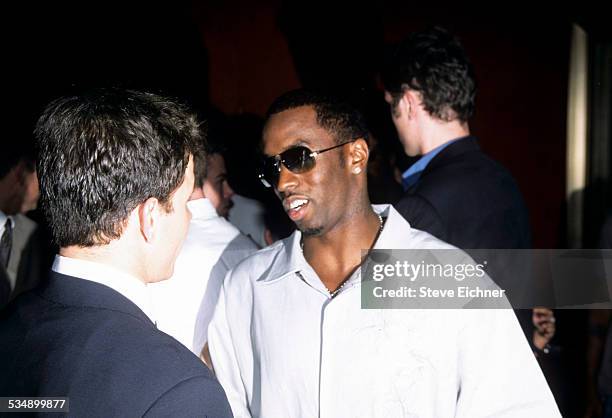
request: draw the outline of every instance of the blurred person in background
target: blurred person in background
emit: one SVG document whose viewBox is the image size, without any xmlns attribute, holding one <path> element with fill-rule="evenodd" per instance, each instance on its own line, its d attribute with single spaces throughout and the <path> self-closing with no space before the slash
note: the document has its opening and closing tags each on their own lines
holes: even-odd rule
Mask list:
<svg viewBox="0 0 612 418">
<path fill-rule="evenodd" d="M 217 136 L 208 136 L 206 153 L 202 152 L 194 154 L 194 166 L 195 184 L 187 205 L 192 215 L 186 239 L 176 260 L 174 274 L 170 279 L 150 285 L 157 321 L 158 328 L 172 336 L 196 354 L 206 361 L 208 356 L 205 348 L 208 325 L 212 316 L 226 273 L 243 259 L 258 250 L 258 246 L 249 238 L 240 233 L 238 229 L 225 219 L 231 203 L 232 190 L 227 182 L 227 175 L 222 154 L 221 138 Z M 218 131 L 213 130 L 211 134 L 216 135 Z"/>
<path fill-rule="evenodd" d="M 0 307 L 4 306 L 8 301 L 24 291 L 34 288 L 42 279 L 49 263 L 46 256 L 44 239 L 36 222 L 25 216 L 26 212 L 36 209 L 39 197 L 39 187 L 35 163 L 34 144 L 30 141 L 7 143 L 0 154 Z"/>
</svg>

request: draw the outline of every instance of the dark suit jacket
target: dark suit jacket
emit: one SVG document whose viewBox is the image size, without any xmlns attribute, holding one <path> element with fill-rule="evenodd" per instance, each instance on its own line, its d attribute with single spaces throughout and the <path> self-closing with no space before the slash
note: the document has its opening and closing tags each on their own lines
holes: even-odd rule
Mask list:
<svg viewBox="0 0 612 418">
<path fill-rule="evenodd" d="M 422 173 L 418 183 L 408 190 L 395 207 L 406 218 L 413 227 L 429 232 L 444 241 L 463 249 L 482 248 L 530 248 L 530 233 L 527 210 L 515 181 L 506 169 L 488 157 L 480 149 L 475 137 L 467 137 L 449 145 L 433 158 Z"/>
<path fill-rule="evenodd" d="M 0 313 L 0 392 L 3 396 L 69 396 L 70 417 L 231 417 L 231 412 L 222 388 L 201 361 L 174 339 L 158 330 L 150 320 L 136 305 L 114 290 L 100 284 L 52 272 L 49 281 L 38 288 L 19 297 Z"/>
</svg>

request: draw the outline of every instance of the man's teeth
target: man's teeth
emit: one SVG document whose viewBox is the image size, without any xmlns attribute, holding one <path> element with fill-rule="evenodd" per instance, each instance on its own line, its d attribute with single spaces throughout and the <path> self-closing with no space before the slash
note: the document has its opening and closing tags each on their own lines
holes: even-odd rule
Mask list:
<svg viewBox="0 0 612 418">
<path fill-rule="evenodd" d="M 303 199 L 297 199 L 293 201 L 292 201 L 289 208 L 293 210 L 307 203 L 307 200 Z"/>
</svg>

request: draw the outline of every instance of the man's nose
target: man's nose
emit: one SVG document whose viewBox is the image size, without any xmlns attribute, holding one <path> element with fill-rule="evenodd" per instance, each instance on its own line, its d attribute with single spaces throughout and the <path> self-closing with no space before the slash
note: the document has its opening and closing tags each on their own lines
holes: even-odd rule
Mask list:
<svg viewBox="0 0 612 418">
<path fill-rule="evenodd" d="M 277 187 L 277 191 L 284 194 L 293 190 L 294 190 L 298 183 L 298 179 L 297 175 L 289 170 L 283 165 L 281 165 Z"/>
</svg>

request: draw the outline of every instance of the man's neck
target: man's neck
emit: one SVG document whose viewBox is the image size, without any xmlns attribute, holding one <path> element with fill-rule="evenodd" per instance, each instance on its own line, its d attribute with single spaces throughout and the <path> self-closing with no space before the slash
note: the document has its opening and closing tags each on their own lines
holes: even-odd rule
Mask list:
<svg viewBox="0 0 612 418">
<path fill-rule="evenodd" d="M 80 260 L 103 264 L 135 277 L 144 283 L 146 283 L 145 275 L 143 271 L 139 270 L 134 262 L 134 253 L 126 250 L 122 244 L 114 240 L 109 244 L 90 247 L 69 246 L 60 248 L 59 255 Z"/>
<path fill-rule="evenodd" d="M 424 127 L 422 134 L 421 155 L 424 155 L 437 148 L 455 139 L 470 135 L 469 125 L 458 121 L 444 122 L 437 120 L 433 120 Z"/>
<path fill-rule="evenodd" d="M 328 290 L 333 291 L 350 276 L 361 263 L 362 259 L 362 250 L 368 250 L 373 246 L 379 234 L 381 227 L 379 216 L 373 210 L 369 204 L 367 207 L 355 212 L 341 223 L 334 226 L 332 230 L 325 232 L 321 235 L 313 236 L 307 236 L 303 238 L 303 247 L 304 257 L 315 271 Z"/>
</svg>

